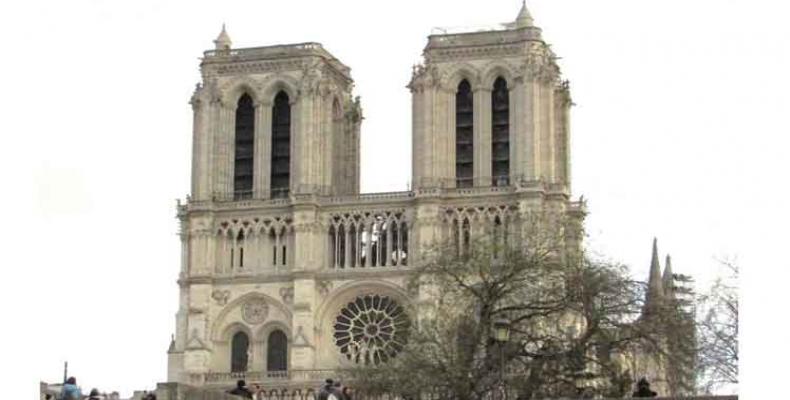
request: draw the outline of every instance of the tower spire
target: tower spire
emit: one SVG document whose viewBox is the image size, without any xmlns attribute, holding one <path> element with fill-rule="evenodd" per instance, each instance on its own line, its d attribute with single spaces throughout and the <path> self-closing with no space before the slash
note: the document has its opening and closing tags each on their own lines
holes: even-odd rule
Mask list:
<svg viewBox="0 0 790 400">
<path fill-rule="evenodd" d="M 658 307 L 663 298 L 663 289 L 661 271 L 661 267 L 659 261 L 657 247 L 657 240 L 654 236 L 653 244 L 649 278 L 647 292 L 645 302 L 645 312 L 648 313 Z"/>
<path fill-rule="evenodd" d="M 534 26 L 534 21 L 527 8 L 525 0 L 522 1 L 522 6 L 518 15 L 515 21 L 515 27 L 516 29 Z"/>
<path fill-rule="evenodd" d="M 214 41 L 216 50 L 230 50 L 232 43 L 230 38 L 226 30 L 225 24 L 223 22 L 221 31 L 218 37 Z"/>
<path fill-rule="evenodd" d="M 674 277 L 671 265 L 671 258 L 668 253 L 665 260 L 665 266 L 662 279 L 662 284 L 665 296 L 668 297 L 674 297 Z"/>
</svg>

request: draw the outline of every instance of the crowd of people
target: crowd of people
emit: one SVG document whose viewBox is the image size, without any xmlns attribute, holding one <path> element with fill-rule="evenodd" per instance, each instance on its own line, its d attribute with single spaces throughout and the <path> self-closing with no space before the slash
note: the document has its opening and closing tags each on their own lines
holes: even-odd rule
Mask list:
<svg viewBox="0 0 790 400">
<path fill-rule="evenodd" d="M 63 385 L 59 396 L 55 399 L 53 395 L 47 394 L 44 399 L 50 400 L 83 400 L 83 395 L 81 389 L 77 384 L 76 378 L 74 376 L 67 378 Z M 97 388 L 92 388 L 86 400 L 102 400 L 102 398 Z"/>
<path fill-rule="evenodd" d="M 338 381 L 331 379 L 327 379 L 319 389 L 316 396 L 316 400 L 353 400 L 353 392 L 351 387 L 343 385 Z M 259 385 L 255 384 L 252 389 L 248 388 L 245 380 L 238 380 L 235 388 L 231 389 L 227 393 L 249 399 L 263 399 L 264 391 Z"/>
<path fill-rule="evenodd" d="M 332 379 L 326 379 L 317 392 L 315 400 L 353 400 L 353 392 L 352 388 Z M 46 395 L 46 400 L 83 400 L 81 389 L 77 386 L 76 377 L 69 377 L 65 382 L 57 399 L 53 399 L 51 395 Z M 264 395 L 264 390 L 256 383 L 252 389 L 248 388 L 245 380 L 238 380 L 235 388 L 228 391 L 229 394 L 249 399 L 263 400 Z M 649 382 L 643 377 L 637 384 L 637 390 L 631 396 L 635 398 L 652 397 L 656 397 L 657 393 L 651 390 Z M 98 390 L 93 388 L 86 400 L 102 400 Z M 156 400 L 156 394 L 145 392 L 142 400 Z"/>
</svg>

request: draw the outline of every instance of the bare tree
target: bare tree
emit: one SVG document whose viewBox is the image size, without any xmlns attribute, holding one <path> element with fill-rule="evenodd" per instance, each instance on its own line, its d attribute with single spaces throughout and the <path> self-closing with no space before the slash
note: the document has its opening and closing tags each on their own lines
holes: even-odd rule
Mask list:
<svg viewBox="0 0 790 400">
<path fill-rule="evenodd" d="M 353 379 L 360 390 L 371 394 L 384 392 L 416 398 L 420 392 L 434 391 L 443 396 L 465 400 L 488 398 L 506 386 L 521 399 L 594 394 L 621 397 L 631 389 L 630 377 L 621 368 L 616 355 L 629 351 L 631 345 L 651 335 L 651 330 L 635 325 L 643 306 L 644 284 L 630 279 L 625 267 L 593 260 L 563 248 L 557 232 L 555 236 L 534 234 L 519 243 L 530 243 L 519 247 L 488 241 L 473 242 L 463 250 L 454 245 L 438 246 L 429 261 L 415 272 L 412 284 L 417 300 L 418 323 L 413 325 L 407 346 L 387 364 L 376 368 L 366 367 L 352 370 L 348 378 Z M 510 339 L 504 343 L 493 340 L 492 326 L 504 320 L 510 328 Z"/>
<path fill-rule="evenodd" d="M 726 275 L 717 279 L 708 292 L 700 296 L 698 304 L 698 330 L 700 385 L 705 392 L 711 392 L 725 385 L 738 385 L 738 280 L 739 268 L 736 262 L 723 259 L 722 264 L 726 270 Z"/>
</svg>

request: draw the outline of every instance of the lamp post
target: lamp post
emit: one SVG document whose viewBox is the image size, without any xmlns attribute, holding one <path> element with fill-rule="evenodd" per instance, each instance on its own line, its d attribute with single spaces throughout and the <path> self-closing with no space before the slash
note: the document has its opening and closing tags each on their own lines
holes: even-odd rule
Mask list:
<svg viewBox="0 0 790 400">
<path fill-rule="evenodd" d="M 507 389 L 505 386 L 505 380 L 504 376 L 505 368 L 505 363 L 504 350 L 505 344 L 509 341 L 511 326 L 509 321 L 505 319 L 498 319 L 493 322 L 493 339 L 499 343 L 500 353 L 500 380 L 502 387 L 502 399 L 507 399 Z"/>
</svg>

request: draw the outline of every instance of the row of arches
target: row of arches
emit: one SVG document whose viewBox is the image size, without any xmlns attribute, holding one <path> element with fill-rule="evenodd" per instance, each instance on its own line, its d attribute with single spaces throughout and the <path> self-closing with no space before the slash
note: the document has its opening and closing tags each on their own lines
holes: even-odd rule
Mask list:
<svg viewBox="0 0 790 400">
<path fill-rule="evenodd" d="M 474 94 L 470 82 L 466 79 L 462 79 L 456 88 L 455 107 L 455 177 L 456 187 L 462 188 L 474 186 L 474 173 L 475 167 L 474 152 L 475 146 L 487 145 L 474 142 L 474 128 L 475 112 L 474 101 Z M 493 82 L 490 107 L 491 111 L 491 169 L 492 179 L 491 186 L 509 186 L 510 164 L 510 104 L 508 84 L 505 78 L 499 76 Z"/>
<path fill-rule="evenodd" d="M 409 227 L 403 212 L 383 212 L 381 213 L 369 213 L 365 215 L 337 215 L 331 218 L 328 233 L 329 262 L 330 268 L 342 269 L 349 268 L 400 266 L 408 265 L 409 239 Z"/>
<path fill-rule="evenodd" d="M 287 267 L 292 256 L 293 248 L 293 233 L 290 225 L 278 224 L 273 224 L 259 229 L 255 229 L 218 231 L 217 250 L 217 273 L 230 273 L 234 271 L 262 269 L 274 269 Z"/>
<path fill-rule="evenodd" d="M 264 356 L 266 360 L 266 371 L 288 371 L 288 339 L 285 333 L 279 329 L 274 329 L 267 337 Z M 231 337 L 231 347 L 230 358 L 231 372 L 247 372 L 250 368 L 250 360 L 253 355 L 250 339 L 247 333 L 243 331 L 238 331 Z"/>
<path fill-rule="evenodd" d="M 502 206 L 487 207 L 448 208 L 444 210 L 443 223 L 443 236 L 445 241 L 453 246 L 458 256 L 467 255 L 475 240 L 484 237 L 490 240 L 494 257 L 498 256 L 499 251 L 510 243 L 517 243 L 513 236 L 517 236 L 518 226 L 518 217 L 515 206 L 501 205 Z"/>
<path fill-rule="evenodd" d="M 234 130 L 234 161 L 233 188 L 234 200 L 251 198 L 253 194 L 254 164 L 254 147 L 255 117 L 254 103 L 252 97 L 247 93 L 243 93 L 237 101 Z M 272 107 L 271 132 L 270 185 L 269 190 L 273 198 L 288 196 L 290 184 L 291 132 L 291 108 L 289 96 L 286 92 L 281 90 L 275 95 Z"/>
</svg>

